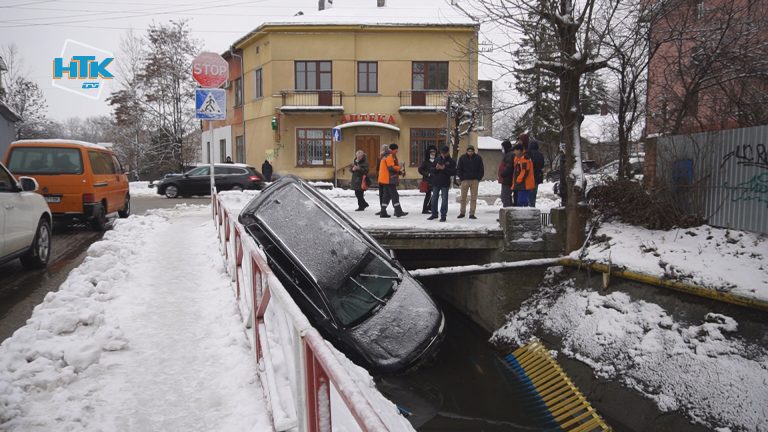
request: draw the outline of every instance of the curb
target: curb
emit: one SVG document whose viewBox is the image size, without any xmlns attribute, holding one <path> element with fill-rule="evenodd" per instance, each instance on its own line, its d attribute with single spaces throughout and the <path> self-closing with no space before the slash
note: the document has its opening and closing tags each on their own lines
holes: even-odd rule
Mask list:
<svg viewBox="0 0 768 432">
<path fill-rule="evenodd" d="M 613 276 L 619 277 L 625 279 L 674 290 L 710 299 L 768 312 L 768 301 L 756 299 L 719 291 L 715 289 L 687 283 L 665 279 L 659 277 L 631 271 L 619 269 L 600 263 L 591 263 L 571 258 L 563 258 L 558 262 L 564 266 L 582 268 L 589 268 L 595 271 L 603 273 L 609 273 Z"/>
</svg>

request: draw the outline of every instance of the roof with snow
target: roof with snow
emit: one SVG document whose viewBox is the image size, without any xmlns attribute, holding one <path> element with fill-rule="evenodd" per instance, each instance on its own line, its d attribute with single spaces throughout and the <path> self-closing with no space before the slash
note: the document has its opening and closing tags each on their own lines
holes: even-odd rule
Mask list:
<svg viewBox="0 0 768 432">
<path fill-rule="evenodd" d="M 595 114 L 593 115 L 585 115 L 581 127 L 581 136 L 593 143 L 605 143 L 618 141 L 618 119 L 616 113 L 610 113 L 606 115 Z M 632 141 L 636 141 L 641 138 L 644 127 L 644 118 L 641 116 L 637 121 L 630 137 Z"/>
<path fill-rule="evenodd" d="M 326 26 L 361 25 L 380 26 L 456 26 L 463 27 L 480 25 L 456 7 L 451 5 L 449 0 L 386 0 L 383 7 L 377 7 L 377 0 L 334 0 L 332 4 L 321 11 L 311 11 L 298 16 L 289 17 L 282 20 L 266 22 L 234 43 L 235 47 L 264 28 L 271 26 L 305 26 L 309 25 Z"/>
</svg>

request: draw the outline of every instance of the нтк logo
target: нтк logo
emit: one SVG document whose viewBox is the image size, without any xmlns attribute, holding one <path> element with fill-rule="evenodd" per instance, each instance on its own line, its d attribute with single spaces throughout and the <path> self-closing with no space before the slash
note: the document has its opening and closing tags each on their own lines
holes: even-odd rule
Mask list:
<svg viewBox="0 0 768 432">
<path fill-rule="evenodd" d="M 114 59 L 112 53 L 82 43 L 67 39 L 65 42 L 60 57 L 53 58 L 53 86 L 94 99 L 99 99 L 106 79 L 110 80 L 114 77 L 109 68 Z"/>
</svg>

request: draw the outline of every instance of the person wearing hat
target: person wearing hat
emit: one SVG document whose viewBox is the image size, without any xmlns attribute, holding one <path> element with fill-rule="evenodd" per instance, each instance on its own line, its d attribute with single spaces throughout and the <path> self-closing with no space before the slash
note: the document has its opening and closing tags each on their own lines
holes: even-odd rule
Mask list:
<svg viewBox="0 0 768 432">
<path fill-rule="evenodd" d="M 428 145 L 425 157 L 418 169 L 418 173 L 422 175 L 422 182 L 426 182 L 426 187 L 427 185 L 425 196 L 423 203 L 422 214 L 431 214 L 432 184 L 432 169 L 434 168 L 437 155 L 437 148 L 433 145 Z"/>
<path fill-rule="evenodd" d="M 386 211 L 390 201 L 392 201 L 394 209 L 394 215 L 399 218 L 408 214 L 402 210 L 399 200 L 399 195 L 397 190 L 397 186 L 399 182 L 399 176 L 405 176 L 405 171 L 400 166 L 397 157 L 398 145 L 394 143 L 389 145 L 389 154 L 381 160 L 379 167 L 378 180 L 379 184 L 383 186 L 383 199 L 381 203 L 381 211 L 379 215 L 382 219 L 391 217 Z"/>
<path fill-rule="evenodd" d="M 471 194 L 469 217 L 471 219 L 476 219 L 475 215 L 479 183 L 482 179 L 484 175 L 484 167 L 482 157 L 476 154 L 472 145 L 468 145 L 466 153 L 459 158 L 457 165 L 457 176 L 460 180 L 460 211 L 458 218 L 465 218 L 468 190 Z"/>
<path fill-rule="evenodd" d="M 536 198 L 538 190 L 538 186 L 543 183 L 544 178 L 543 175 L 543 170 L 545 163 L 544 155 L 539 150 L 539 144 L 536 139 L 530 138 L 528 145 L 528 155 L 532 162 L 535 185 L 532 191 L 529 192 L 528 202 L 530 207 L 536 207 Z"/>
<path fill-rule="evenodd" d="M 448 146 L 443 146 L 440 153 L 435 160 L 435 165 L 432 169 L 432 178 L 433 192 L 431 210 L 431 215 L 427 220 L 433 220 L 438 218 L 438 201 L 442 194 L 442 199 L 440 207 L 440 222 L 446 222 L 448 206 L 448 192 L 451 182 L 451 177 L 456 174 L 456 166 L 455 162 L 450 155 L 450 150 Z"/>
<path fill-rule="evenodd" d="M 501 191 L 500 196 L 503 207 L 509 207 L 513 206 L 512 192 L 512 188 L 514 168 L 514 155 L 512 152 L 512 143 L 508 140 L 504 140 L 502 143 L 502 151 L 504 155 L 498 167 L 498 181 L 501 186 Z"/>
<path fill-rule="evenodd" d="M 380 165 L 382 161 L 386 158 L 389 153 L 389 144 L 383 144 L 380 150 L 380 154 L 378 160 L 378 164 Z M 378 192 L 380 204 L 379 209 L 383 203 L 384 197 L 384 185 L 377 181 L 378 185 Z M 375 213 L 376 217 L 381 215 L 381 209 Z M 378 175 L 377 178 L 378 180 Z"/>
<path fill-rule="evenodd" d="M 533 164 L 526 151 L 522 143 L 518 143 L 513 148 L 513 152 L 515 156 L 514 160 L 513 191 L 517 193 L 517 197 L 515 201 L 515 206 L 520 207 L 529 207 L 528 196 L 535 186 L 535 180 L 533 170 Z"/>
</svg>

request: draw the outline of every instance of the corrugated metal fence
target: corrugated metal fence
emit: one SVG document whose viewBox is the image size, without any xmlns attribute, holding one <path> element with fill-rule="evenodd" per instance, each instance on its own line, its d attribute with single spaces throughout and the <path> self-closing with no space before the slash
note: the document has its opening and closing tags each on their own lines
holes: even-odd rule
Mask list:
<svg viewBox="0 0 768 432">
<path fill-rule="evenodd" d="M 659 138 L 657 142 L 657 179 L 670 187 L 684 210 L 704 216 L 711 225 L 758 232 L 768 233 L 768 125 L 764 126 Z"/>
</svg>

